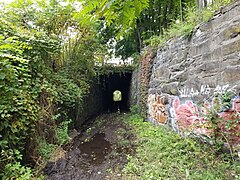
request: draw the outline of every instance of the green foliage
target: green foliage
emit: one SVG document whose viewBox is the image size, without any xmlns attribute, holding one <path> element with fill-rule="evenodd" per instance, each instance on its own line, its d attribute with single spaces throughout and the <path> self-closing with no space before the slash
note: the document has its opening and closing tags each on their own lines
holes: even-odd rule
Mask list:
<svg viewBox="0 0 240 180">
<path fill-rule="evenodd" d="M 227 92 L 221 95 L 222 104 L 223 108 L 229 109 L 231 106 L 231 102 L 234 95 L 235 94 L 229 93 L 231 92 Z"/>
<path fill-rule="evenodd" d="M 44 162 L 48 161 L 52 156 L 55 150 L 60 146 L 65 144 L 69 142 L 70 138 L 68 134 L 69 126 L 69 125 L 71 122 L 71 120 L 64 120 L 56 127 L 52 127 L 57 129 L 54 131 L 56 132 L 55 137 L 56 135 L 56 143 L 49 143 L 48 140 L 43 137 L 38 137 L 37 140 L 38 147 L 37 148 L 38 153 L 43 161 Z M 57 116 L 53 118 L 56 120 L 60 120 L 60 116 Z M 61 115 L 60 113 L 59 115 Z"/>
<path fill-rule="evenodd" d="M 72 121 L 65 121 L 61 122 L 59 126 L 58 126 L 56 131 L 57 139 L 58 143 L 61 145 L 65 144 L 65 143 L 69 142 L 70 138 L 68 134 L 68 127 L 71 122 Z"/>
<path fill-rule="evenodd" d="M 39 93 L 41 92 L 40 85 L 40 73 L 42 73 L 43 67 L 42 62 L 46 62 L 46 56 L 48 56 L 50 51 L 56 52 L 57 47 L 53 51 L 52 49 L 55 43 L 51 41 L 47 41 L 47 37 L 40 33 L 34 33 L 30 35 L 20 27 L 16 27 L 2 19 L 0 19 L 1 22 L 0 27 L 1 31 L 0 36 L 2 37 L 0 40 L 0 72 L 1 76 L 0 87 L 0 115 L 1 113 L 0 122 L 1 120 L 0 127 L 1 136 L 0 145 L 1 153 L 4 154 L 4 159 L 2 159 L 1 164 L 3 173 L 1 175 L 3 179 L 13 178 L 20 179 L 30 179 L 31 174 L 31 170 L 25 167 L 20 164 L 21 158 L 19 158 L 24 149 L 26 142 L 26 140 L 34 130 L 40 108 L 38 101 Z M 45 67 L 48 67 L 48 62 Z M 17 153 L 11 153 L 13 152 L 19 152 Z"/>
<path fill-rule="evenodd" d="M 8 37 L 6 33 L 15 31 L 11 28 L 5 29 L 7 25 L 1 18 L 1 29 L 3 29 L 2 36 L 0 43 L 0 72 L 1 76 L 0 87 L 0 112 L 1 116 L 0 118 L 1 122 L 0 127 L 1 134 L 4 140 L 8 142 L 8 146 L 12 146 L 21 147 L 24 143 L 24 141 L 29 132 L 33 127 L 39 108 L 37 104 L 37 97 L 38 89 L 34 87 L 37 87 L 38 82 L 35 84 L 32 78 L 30 60 L 25 58 L 24 59 L 25 51 L 31 51 L 31 46 L 27 45 L 27 43 L 21 40 L 20 37 L 14 36 Z M 7 148 L 2 146 L 1 148 Z"/>
<path fill-rule="evenodd" d="M 188 138 L 184 138 L 174 132 L 170 129 L 164 126 L 157 126 L 143 120 L 139 115 L 131 115 L 127 121 L 134 130 L 137 135 L 137 146 L 136 153 L 128 157 L 129 163 L 123 168 L 123 176 L 127 179 L 203 179 L 222 179 L 237 178 L 240 172 L 240 168 L 239 164 L 231 164 L 230 160 L 228 159 L 224 161 L 215 156 L 215 150 L 203 143 L 193 139 Z"/>
<path fill-rule="evenodd" d="M 98 76 L 104 75 L 108 75 L 116 73 L 120 73 L 124 74 L 125 73 L 129 73 L 133 71 L 134 67 L 130 66 L 115 66 L 109 65 L 106 65 L 102 66 L 96 67 L 96 72 Z"/>
<path fill-rule="evenodd" d="M 190 36 L 192 33 L 194 28 L 197 24 L 199 21 L 199 16 L 198 16 L 196 8 L 190 7 L 192 8 L 187 8 L 186 13 L 185 11 L 186 16 L 185 21 L 175 20 L 177 21 L 172 22 L 171 26 L 167 29 L 163 30 L 162 35 L 157 36 L 153 36 L 149 39 L 144 41 L 144 42 L 146 45 L 150 45 L 153 47 L 158 47 L 163 46 L 166 42 L 168 40 L 175 37 L 184 36 Z"/>
<path fill-rule="evenodd" d="M 182 35 L 189 36 L 192 32 L 195 24 L 185 23 L 180 23 L 178 24 L 173 24 L 168 31 L 168 36 L 171 37 L 177 37 Z"/>
<path fill-rule="evenodd" d="M 23 180 L 21 179 L 26 179 L 26 180 L 30 179 L 33 175 L 31 168 L 21 165 L 20 162 L 22 159 L 22 155 L 19 150 L 13 149 L 11 149 L 7 151 L 3 150 L 1 152 L 1 156 L 0 161 L 3 162 L 8 162 L 4 167 L 4 168 L 0 174 L 0 178 L 1 176 L 3 180 L 14 179 Z"/>
<path fill-rule="evenodd" d="M 15 162 L 17 163 L 10 163 L 5 166 L 4 173 L 2 176 L 2 180 L 8 180 L 12 179 L 21 180 L 30 180 L 33 175 L 32 170 L 29 168 L 21 165 L 20 162 Z"/>
<path fill-rule="evenodd" d="M 141 54 L 137 52 L 131 55 L 131 58 L 133 58 L 132 61 L 132 66 L 134 67 L 138 67 L 141 55 L 139 55 Z"/>
<path fill-rule="evenodd" d="M 209 128 L 212 132 L 212 137 L 211 139 L 215 148 L 221 151 L 225 148 L 227 148 L 230 152 L 233 161 L 234 161 L 234 157 L 238 153 L 234 151 L 234 143 L 235 143 L 234 139 L 240 135 L 238 132 L 238 128 L 240 119 L 239 113 L 235 111 L 231 111 L 231 109 L 228 113 L 227 118 L 222 116 L 220 112 L 228 110 L 233 107 L 232 106 L 232 100 L 234 96 L 234 94 L 229 92 L 225 92 L 217 97 L 213 97 L 217 100 L 213 103 L 215 104 L 210 108 L 205 116 L 205 120 L 206 118 L 208 125 L 209 123 L 208 130 Z"/>
<path fill-rule="evenodd" d="M 52 154 L 57 147 L 57 146 L 58 145 L 49 143 L 44 139 L 38 139 L 38 152 L 41 158 L 43 158 L 43 160 L 48 161 L 50 158 Z"/>
<path fill-rule="evenodd" d="M 167 40 L 166 36 L 162 35 L 163 36 L 157 36 L 155 35 L 150 38 L 144 41 L 144 42 L 146 45 L 150 45 L 152 47 L 158 47 L 164 44 Z"/>
<path fill-rule="evenodd" d="M 19 150 L 15 149 L 11 149 L 7 151 L 3 150 L 1 152 L 1 162 L 3 162 L 7 161 L 7 162 L 11 163 L 22 160 L 22 155 Z"/>
<path fill-rule="evenodd" d="M 147 6 L 141 10 L 140 15 L 138 12 L 133 22 L 126 31 L 123 24 L 127 21 L 122 22 L 121 19 L 125 17 L 120 14 L 126 12 L 130 12 L 127 18 L 131 21 L 131 17 L 135 16 L 134 12 L 133 12 L 136 7 L 142 7 L 137 4 L 132 2 L 132 6 L 130 2 L 126 1 L 120 3 L 114 0 L 113 7 L 115 2 L 118 3 L 119 11 L 112 16 L 115 19 L 114 15 L 119 14 L 121 15 L 116 22 L 114 19 L 110 25 L 106 23 L 100 31 L 100 33 L 103 37 L 105 43 L 108 39 L 110 43 L 112 39 L 117 39 L 117 44 L 112 48 L 116 49 L 116 55 L 120 56 L 124 59 L 131 56 L 136 52 L 140 53 L 145 46 L 144 41 L 154 36 L 158 36 L 163 35 L 164 31 L 169 28 L 170 24 L 175 24 L 176 19 L 181 18 L 179 17 L 185 15 L 185 10 L 187 6 L 195 7 L 195 1 L 193 0 L 174 1 L 170 0 L 162 0 L 164 1 L 156 0 L 149 0 Z M 129 4 L 128 6 L 124 6 L 124 8 L 121 8 L 125 2 Z M 97 10 L 92 12 L 98 15 L 95 17 L 98 17 L 99 15 Z M 106 19 L 100 20 L 109 22 Z M 106 10 L 111 12 L 111 8 Z M 102 15 L 100 12 L 100 17 Z"/>
<path fill-rule="evenodd" d="M 136 114 L 140 114 L 140 107 L 137 105 L 133 105 L 130 109 L 131 114 L 134 114 L 132 115 Z"/>
<path fill-rule="evenodd" d="M 159 35 L 154 35 L 144 41 L 145 45 L 150 45 L 154 47 L 158 47 L 164 45 L 166 41 L 172 38 L 182 36 L 188 36 L 192 34 L 194 29 L 195 28 L 197 24 L 199 24 L 203 22 L 207 22 L 213 16 L 215 11 L 219 9 L 221 6 L 229 4 L 233 0 L 228 0 L 224 1 L 214 1 L 214 3 L 205 8 L 198 10 L 195 5 L 193 5 L 191 1 L 190 4 L 185 7 L 183 20 L 180 20 L 181 18 L 177 16 L 173 18 L 171 23 L 168 28 L 162 29 L 162 33 Z"/>
<path fill-rule="evenodd" d="M 102 18 L 103 16 L 108 26 L 110 26 L 113 22 L 117 28 L 118 34 L 117 32 L 117 37 L 118 39 L 122 36 L 129 33 L 129 31 L 136 26 L 136 20 L 140 15 L 143 10 L 149 7 L 149 0 L 125 0 L 127 1 L 116 0 L 112 1 L 108 0 L 108 1 L 104 0 L 98 1 L 100 0 L 87 0 L 89 1 L 84 1 L 84 3 L 82 11 L 81 10 L 82 17 L 87 17 L 89 22 L 90 21 L 90 17 L 93 12 L 97 15 L 97 18 Z"/>
<path fill-rule="evenodd" d="M 21 154 L 25 153 L 38 163 L 39 156 L 45 157 L 43 159 L 48 160 L 51 153 L 59 144 L 67 143 L 69 139 L 67 133 L 69 121 L 61 121 L 64 119 L 69 119 L 69 113 L 76 104 L 83 107 L 82 100 L 84 95 L 88 94 L 90 77 L 94 76 L 94 62 L 99 56 L 96 52 L 100 53 L 104 53 L 93 28 L 89 26 L 82 27 L 75 16 L 77 5 L 72 2 L 58 1 L 54 0 L 48 1 L 39 1 L 17 0 L 3 7 L 0 13 L 0 102 L 0 146 L 1 154 L 4 154 L 0 164 L 0 172 L 7 171 L 0 175 L 7 174 L 8 169 L 13 169 L 17 162 L 21 162 L 14 150 Z M 43 139 L 37 142 L 37 138 Z M 30 148 L 24 151 L 24 147 Z M 23 167 L 17 167 L 22 171 Z M 39 152 L 35 149 L 40 147 Z"/>
<path fill-rule="evenodd" d="M 78 85 L 71 79 L 67 77 L 63 73 L 59 73 L 54 75 L 53 75 L 50 80 L 51 82 L 55 87 L 54 87 L 56 95 L 56 101 L 66 107 L 69 108 L 74 106 L 76 102 L 80 102 L 82 98 L 82 91 Z"/>
</svg>

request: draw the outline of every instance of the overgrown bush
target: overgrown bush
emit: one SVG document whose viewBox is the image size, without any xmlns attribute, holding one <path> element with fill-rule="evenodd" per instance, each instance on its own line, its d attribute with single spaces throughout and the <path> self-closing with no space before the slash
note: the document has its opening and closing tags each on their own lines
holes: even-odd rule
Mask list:
<svg viewBox="0 0 240 180">
<path fill-rule="evenodd" d="M 19 162 L 22 160 L 22 155 L 19 150 L 13 149 L 9 149 L 8 151 L 2 150 L 1 152 L 1 156 L 0 161 L 5 163 L 1 170 L 0 177 L 4 180 L 14 179 L 21 180 L 25 179 L 28 180 L 33 176 L 33 172 L 32 172 L 31 168 L 24 166 Z"/>
<path fill-rule="evenodd" d="M 68 141 L 67 130 L 68 123 L 59 121 L 58 123 L 53 117 L 60 113 L 61 118 L 66 116 L 65 111 L 60 111 L 60 106 L 67 108 L 73 107 L 75 103 L 81 101 L 81 91 L 79 85 L 64 74 L 59 72 L 54 72 L 54 66 L 56 55 L 60 53 L 60 39 L 55 36 L 48 35 L 43 31 L 37 31 L 26 29 L 20 26 L 18 27 L 2 18 L 0 18 L 0 109 L 0 152 L 5 155 L 1 159 L 0 166 L 1 178 L 12 178 L 10 177 L 28 179 L 31 174 L 30 168 L 25 168 L 22 164 L 22 159 L 18 158 L 16 153 L 10 153 L 15 150 L 21 154 L 26 153 L 34 158 L 38 159 L 37 155 L 45 156 L 50 155 L 50 151 L 58 144 L 62 144 Z M 38 146 L 42 147 L 39 154 L 29 154 L 35 152 Z M 44 138 L 45 141 L 39 142 L 34 138 Z M 31 148 L 26 151 L 25 147 Z M 49 158 L 45 157 L 46 161 Z M 12 176 L 9 172 L 12 171 Z"/>
<path fill-rule="evenodd" d="M 39 83 L 33 75 L 31 67 L 31 60 L 25 52 L 31 52 L 32 47 L 30 43 L 24 40 L 25 34 L 24 35 L 19 32 L 10 24 L 0 18 L 0 69 L 0 115 L 0 137 L 1 135 L 0 146 L 1 154 L 4 155 L 0 163 L 1 171 L 5 171 L 5 174 L 1 174 L 5 179 L 12 173 L 14 174 L 10 175 L 18 179 L 17 175 L 27 177 L 31 174 L 29 169 L 20 165 L 21 158 L 18 156 L 23 152 L 26 140 L 34 128 L 35 123 L 37 119 L 38 113 L 40 108 L 38 104 Z"/>
<path fill-rule="evenodd" d="M 7 180 L 11 179 L 20 180 L 30 180 L 33 175 L 31 168 L 26 167 L 21 165 L 20 162 L 16 162 L 14 163 L 10 163 L 6 164 L 5 168 L 4 169 L 4 174 L 2 176 L 2 180 Z"/>
</svg>

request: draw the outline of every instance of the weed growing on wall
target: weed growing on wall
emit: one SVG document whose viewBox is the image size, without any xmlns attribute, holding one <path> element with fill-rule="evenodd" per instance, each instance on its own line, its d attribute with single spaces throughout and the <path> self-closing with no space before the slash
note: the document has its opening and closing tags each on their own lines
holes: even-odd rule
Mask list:
<svg viewBox="0 0 240 180">
<path fill-rule="evenodd" d="M 225 93 L 221 95 L 222 104 L 222 108 L 224 109 L 228 109 L 231 108 L 232 104 L 231 102 L 234 95 L 234 94 L 227 92 L 225 92 Z"/>
<path fill-rule="evenodd" d="M 239 121 L 240 123 L 239 106 L 239 98 L 234 98 L 234 94 L 227 92 L 214 99 L 218 99 L 213 105 L 213 106 L 209 108 L 205 116 L 205 120 L 206 119 L 208 124 L 209 124 L 208 128 L 212 132 L 210 135 L 217 149 L 221 150 L 224 146 L 228 148 L 233 160 L 234 154 L 234 149 L 238 144 L 240 140 L 240 134 L 238 130 L 240 126 Z"/>
</svg>

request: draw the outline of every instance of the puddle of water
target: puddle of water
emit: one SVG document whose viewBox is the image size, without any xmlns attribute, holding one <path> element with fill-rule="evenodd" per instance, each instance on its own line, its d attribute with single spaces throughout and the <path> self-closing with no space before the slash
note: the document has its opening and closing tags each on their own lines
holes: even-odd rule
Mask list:
<svg viewBox="0 0 240 180">
<path fill-rule="evenodd" d="M 79 148 L 81 152 L 81 153 L 86 160 L 89 161 L 90 164 L 94 165 L 98 165 L 102 163 L 105 159 L 105 156 L 111 152 L 111 144 L 106 140 L 105 139 L 105 134 L 103 133 L 96 133 L 88 142 L 84 142 L 80 143 Z"/>
</svg>

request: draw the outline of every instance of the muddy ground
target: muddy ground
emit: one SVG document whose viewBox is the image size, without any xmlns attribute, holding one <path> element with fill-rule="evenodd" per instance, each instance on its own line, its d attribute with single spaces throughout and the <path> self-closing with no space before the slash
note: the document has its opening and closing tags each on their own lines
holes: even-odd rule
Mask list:
<svg viewBox="0 0 240 180">
<path fill-rule="evenodd" d="M 82 131 L 73 133 L 75 137 L 73 138 L 72 142 L 59 150 L 60 152 L 52 158 L 43 170 L 44 174 L 46 175 L 46 179 L 51 180 L 90 180 L 113 179 L 111 173 L 118 171 L 127 163 L 127 154 L 132 154 L 134 151 L 134 136 L 130 132 L 130 127 L 123 123 L 124 114 L 114 113 L 110 114 L 105 114 L 100 116 L 93 120 L 89 123 L 83 126 Z M 120 174 L 117 179 L 121 179 Z"/>
</svg>

